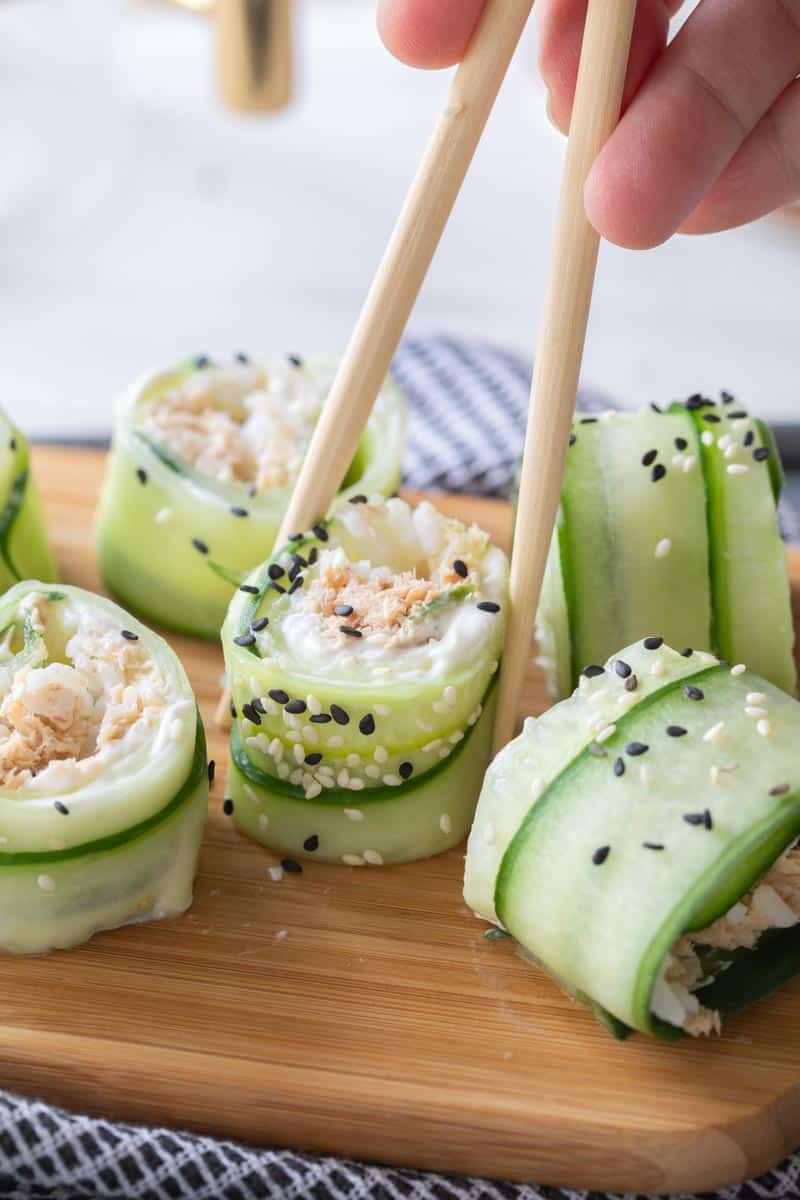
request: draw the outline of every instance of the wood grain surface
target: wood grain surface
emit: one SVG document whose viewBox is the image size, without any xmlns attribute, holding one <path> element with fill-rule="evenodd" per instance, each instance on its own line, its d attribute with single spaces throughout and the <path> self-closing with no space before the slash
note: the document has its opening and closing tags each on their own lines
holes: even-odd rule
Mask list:
<svg viewBox="0 0 800 1200">
<path fill-rule="evenodd" d="M 92 1113 L 382 1162 L 571 1186 L 650 1193 L 710 1189 L 763 1171 L 800 1143 L 800 980 L 728 1025 L 722 1038 L 664 1046 L 639 1036 L 618 1044 L 505 941 L 487 941 L 461 900 L 462 853 L 459 849 L 422 864 L 366 870 L 310 863 L 301 876 L 270 881 L 271 854 L 237 834 L 223 813 L 225 746 L 221 733 L 210 726 L 212 753 L 219 764 L 193 909 L 183 919 L 104 933 L 77 950 L 31 959 L 0 957 L 0 1086 Z M 38 448 L 33 458 L 62 572 L 67 581 L 98 588 L 89 531 L 103 464 L 100 452 Z M 175 637 L 209 725 L 223 666 L 218 648 Z M 437 503 L 467 519 L 477 518 L 503 542 L 510 523 L 507 505 L 448 496 Z M 542 681 L 531 671 L 524 699 L 528 712 L 544 705 Z M 800 557 L 791 564 L 800 585 Z"/>
</svg>

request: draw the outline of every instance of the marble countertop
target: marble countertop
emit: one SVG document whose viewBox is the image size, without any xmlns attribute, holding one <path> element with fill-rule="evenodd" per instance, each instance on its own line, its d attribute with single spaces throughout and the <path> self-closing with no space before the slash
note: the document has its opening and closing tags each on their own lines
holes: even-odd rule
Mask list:
<svg viewBox="0 0 800 1200">
<path fill-rule="evenodd" d="M 3 0 L 0 7 L 0 316 L 3 330 L 0 399 L 26 431 L 36 434 L 97 434 L 109 429 L 112 396 L 141 370 L 195 352 L 341 349 L 347 337 L 447 85 L 447 75 L 412 72 L 393 61 L 378 41 L 369 0 L 298 0 L 298 83 L 293 106 L 277 116 L 246 117 L 223 110 L 215 91 L 212 27 L 204 20 L 147 0 Z M 585 380 L 632 402 L 663 401 L 696 390 L 732 389 L 751 407 L 774 419 L 792 420 L 798 413 L 800 227 L 772 220 L 710 239 L 679 239 L 644 255 L 603 247 L 584 370 Z M 414 329 L 474 334 L 529 351 L 535 343 L 563 145 L 546 121 L 529 38 L 507 81 L 414 315 Z"/>
</svg>

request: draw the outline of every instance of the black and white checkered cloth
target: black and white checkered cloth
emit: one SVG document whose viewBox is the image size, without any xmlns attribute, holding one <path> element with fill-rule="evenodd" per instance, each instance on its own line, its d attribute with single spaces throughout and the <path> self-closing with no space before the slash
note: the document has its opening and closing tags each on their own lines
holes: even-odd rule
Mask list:
<svg viewBox="0 0 800 1200">
<path fill-rule="evenodd" d="M 193 1134 L 121 1124 L 72 1114 L 35 1101 L 0 1093 L 0 1196 L 20 1200 L 48 1197 L 52 1200 L 342 1200 L 608 1200 L 600 1194 L 416 1172 L 282 1150 L 260 1150 Z M 468 491 L 488 495 L 509 495 L 521 447 L 530 371 L 524 361 L 503 349 L 443 337 L 406 340 L 396 359 L 395 373 L 409 395 L 411 418 L 406 480 L 410 487 Z M 717 1193 L 719 1200 L 796 1200 L 800 1195 L 800 1154 L 758 1179 Z M 580 403 L 586 410 L 609 407 L 608 397 L 582 392 Z"/>
</svg>

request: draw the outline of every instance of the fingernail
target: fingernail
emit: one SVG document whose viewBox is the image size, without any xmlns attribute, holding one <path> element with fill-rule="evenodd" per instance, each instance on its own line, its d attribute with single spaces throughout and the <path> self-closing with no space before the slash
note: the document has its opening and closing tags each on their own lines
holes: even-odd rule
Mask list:
<svg viewBox="0 0 800 1200">
<path fill-rule="evenodd" d="M 549 90 L 547 93 L 545 108 L 546 116 L 550 124 L 556 129 L 559 129 L 554 118 L 552 106 L 552 96 Z"/>
</svg>

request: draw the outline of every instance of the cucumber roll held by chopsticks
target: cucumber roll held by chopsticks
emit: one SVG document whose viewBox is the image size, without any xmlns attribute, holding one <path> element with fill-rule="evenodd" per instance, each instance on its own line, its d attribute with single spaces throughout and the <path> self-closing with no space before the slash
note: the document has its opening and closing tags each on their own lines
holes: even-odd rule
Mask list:
<svg viewBox="0 0 800 1200">
<path fill-rule="evenodd" d="M 35 578 L 53 582 L 57 577 L 57 569 L 50 550 L 40 501 L 31 470 L 29 450 L 26 440 L 0 409 L 0 593 L 24 579 Z"/>
<path fill-rule="evenodd" d="M 135 385 L 118 403 L 113 444 L 98 520 L 98 545 L 101 568 L 107 585 L 126 605 L 176 631 L 216 638 L 237 582 L 272 550 L 288 500 L 335 370 L 330 360 L 290 357 L 256 365 L 241 354 L 235 362 L 219 367 L 204 357 L 149 376 Z M 391 495 L 399 485 L 406 433 L 406 401 L 392 380 L 386 380 L 340 493 L 343 503 L 353 494 Z"/>
<path fill-rule="evenodd" d="M 718 1031 L 722 1021 L 800 971 L 800 756 L 800 703 L 739 664 L 732 667 L 703 652 L 680 654 L 653 635 L 625 649 L 606 663 L 587 666 L 574 695 L 525 725 L 522 734 L 501 751 L 487 773 L 468 847 L 464 896 L 476 914 L 503 927 L 571 993 L 589 1004 L 618 1036 L 632 1028 L 662 1037 Z"/>
<path fill-rule="evenodd" d="M 665 411 L 617 412 L 580 416 L 573 424 L 557 528 L 550 551 L 537 620 L 537 633 L 551 691 L 558 698 L 569 694 L 585 664 L 602 662 L 616 650 L 656 628 L 675 647 L 712 650 L 733 663 L 742 662 L 789 693 L 795 691 L 794 639 L 786 558 L 777 523 L 777 505 L 782 483 L 781 465 L 769 430 L 724 392 L 719 405 L 697 394 Z"/>
<path fill-rule="evenodd" d="M 223 630 L 223 646 L 234 711 L 228 791 L 234 819 L 244 832 L 294 859 L 302 856 L 360 866 L 427 858 L 456 844 L 466 836 L 490 750 L 494 681 L 503 640 L 507 578 L 507 560 L 482 531 L 441 515 L 427 502 L 414 509 L 401 499 L 371 502 L 357 496 L 312 530 L 301 532 L 246 580 L 232 601 Z"/>
<path fill-rule="evenodd" d="M 15 585 L 0 602 L 0 950 L 32 954 L 75 945 L 101 929 L 179 914 L 188 907 L 207 807 L 208 775 L 203 728 L 185 671 L 168 645 L 111 602 L 77 588 L 32 582 Z"/>
</svg>

